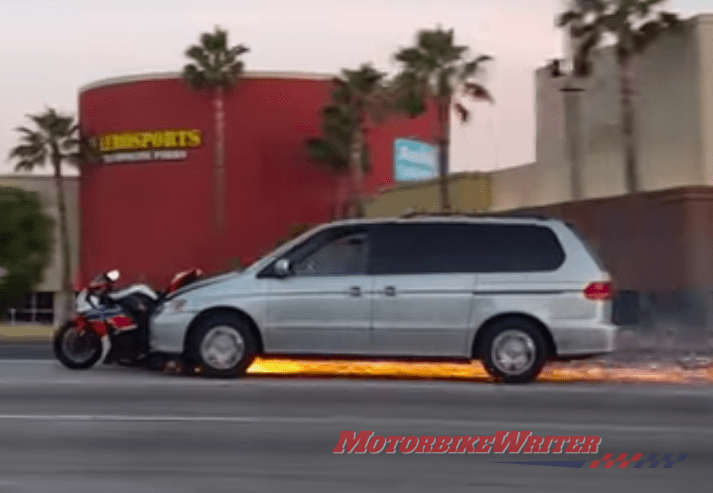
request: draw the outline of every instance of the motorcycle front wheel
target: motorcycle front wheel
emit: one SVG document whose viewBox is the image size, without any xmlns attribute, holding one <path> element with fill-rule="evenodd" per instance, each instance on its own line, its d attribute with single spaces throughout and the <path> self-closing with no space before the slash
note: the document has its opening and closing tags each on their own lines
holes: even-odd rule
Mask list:
<svg viewBox="0 0 713 493">
<path fill-rule="evenodd" d="M 72 322 L 68 322 L 58 329 L 55 335 L 54 342 L 54 352 L 57 359 L 66 367 L 72 369 L 88 369 L 98 362 L 102 354 L 102 345 L 101 340 L 97 334 L 91 330 L 85 330 L 80 333 Z"/>
</svg>

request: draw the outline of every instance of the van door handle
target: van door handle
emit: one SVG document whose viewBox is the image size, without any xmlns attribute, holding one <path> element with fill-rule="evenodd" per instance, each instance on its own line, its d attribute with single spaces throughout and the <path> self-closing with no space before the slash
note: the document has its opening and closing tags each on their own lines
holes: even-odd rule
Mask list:
<svg viewBox="0 0 713 493">
<path fill-rule="evenodd" d="M 386 286 L 384 290 L 385 295 L 388 296 L 395 296 L 395 287 L 391 286 Z"/>
<path fill-rule="evenodd" d="M 357 297 L 361 296 L 361 291 L 360 287 L 356 286 L 354 286 L 349 289 L 350 296 Z"/>
</svg>

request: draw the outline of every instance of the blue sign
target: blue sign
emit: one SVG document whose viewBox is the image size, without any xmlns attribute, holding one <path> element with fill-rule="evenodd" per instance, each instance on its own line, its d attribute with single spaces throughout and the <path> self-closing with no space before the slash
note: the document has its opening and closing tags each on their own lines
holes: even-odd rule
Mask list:
<svg viewBox="0 0 713 493">
<path fill-rule="evenodd" d="M 394 141 L 394 177 L 396 181 L 414 181 L 431 179 L 438 176 L 438 165 L 437 148 L 416 140 L 406 139 L 398 139 Z"/>
</svg>

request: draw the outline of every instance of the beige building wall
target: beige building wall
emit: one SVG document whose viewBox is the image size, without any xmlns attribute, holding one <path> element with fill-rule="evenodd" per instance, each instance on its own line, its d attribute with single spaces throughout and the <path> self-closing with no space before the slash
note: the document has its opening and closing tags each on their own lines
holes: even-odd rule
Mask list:
<svg viewBox="0 0 713 493">
<path fill-rule="evenodd" d="M 433 179 L 412 183 L 404 184 L 382 191 L 366 203 L 365 210 L 367 217 L 386 217 L 399 216 L 411 211 L 422 212 L 436 212 L 440 210 L 439 179 Z M 449 194 L 452 210 L 458 212 L 480 212 L 488 210 L 491 205 L 491 177 L 486 173 L 456 173 L 449 176 Z"/>
<path fill-rule="evenodd" d="M 641 183 L 643 190 L 650 191 L 682 186 L 708 184 L 702 160 L 702 131 L 701 120 L 702 112 L 700 87 L 701 83 L 700 32 L 699 28 L 704 16 L 684 24 L 683 32 L 667 35 L 651 46 L 637 62 L 635 68 L 637 80 L 635 84 L 638 138 L 638 149 Z"/>
<path fill-rule="evenodd" d="M 708 15 L 700 18 L 697 24 L 697 38 L 699 42 L 700 78 L 699 91 L 701 114 L 702 142 L 701 157 L 707 184 L 713 184 L 713 15 Z"/>
<path fill-rule="evenodd" d="M 635 103 L 640 184 L 643 190 L 650 191 L 688 185 L 713 185 L 713 15 L 703 15 L 687 20 L 680 32 L 666 34 L 635 61 Z M 581 97 L 581 124 L 582 174 L 584 198 L 598 198 L 625 194 L 623 143 L 621 133 L 621 113 L 619 83 L 614 52 L 610 47 L 595 54 L 593 76 L 578 82 L 584 90 Z M 537 190 L 522 199 L 530 202 L 517 205 L 525 206 L 550 204 L 571 199 L 570 171 L 565 133 L 563 85 L 566 78 L 552 78 L 547 67 L 536 72 L 537 113 L 536 160 L 533 177 Z"/>
<path fill-rule="evenodd" d="M 494 171 L 490 174 L 492 186 L 492 197 L 490 210 L 495 211 L 500 211 L 518 208 L 523 204 L 531 204 L 536 202 L 538 198 L 539 188 L 538 182 L 540 177 L 538 168 L 535 162 L 531 164 L 523 165 Z"/>
<path fill-rule="evenodd" d="M 569 171 L 566 161 L 564 127 L 564 106 L 562 94 L 559 90 L 561 82 L 551 78 L 549 69 L 540 69 L 535 73 L 536 95 L 536 160 L 534 165 L 535 169 L 532 185 L 534 189 L 530 198 L 531 203 L 519 205 L 540 205 L 560 201 L 565 195 L 568 199 L 570 195 L 569 182 L 570 178 Z"/>
<path fill-rule="evenodd" d="M 44 279 L 34 290 L 40 292 L 56 292 L 61 290 L 61 257 L 59 237 L 59 219 L 57 203 L 57 197 L 54 178 L 45 176 L 12 175 L 8 176 L 0 176 L 0 186 L 12 187 L 38 193 L 44 212 L 55 221 L 55 243 L 50 264 L 44 273 Z M 68 227 L 70 235 L 70 247 L 72 272 L 75 273 L 79 260 L 79 182 L 77 177 L 64 178 L 65 199 L 68 213 Z"/>
</svg>

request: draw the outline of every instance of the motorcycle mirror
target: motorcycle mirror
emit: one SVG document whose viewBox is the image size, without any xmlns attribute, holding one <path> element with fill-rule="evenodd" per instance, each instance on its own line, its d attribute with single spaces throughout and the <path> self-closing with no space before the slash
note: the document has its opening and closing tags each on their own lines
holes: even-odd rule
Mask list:
<svg viewBox="0 0 713 493">
<path fill-rule="evenodd" d="M 106 277 L 112 282 L 116 282 L 119 278 L 121 273 L 117 270 L 113 270 L 108 272 L 107 271 Z"/>
</svg>

